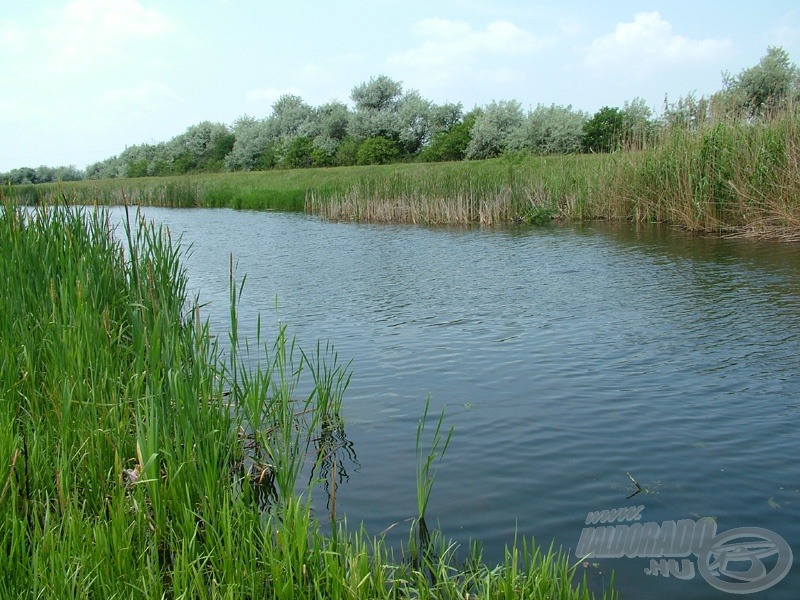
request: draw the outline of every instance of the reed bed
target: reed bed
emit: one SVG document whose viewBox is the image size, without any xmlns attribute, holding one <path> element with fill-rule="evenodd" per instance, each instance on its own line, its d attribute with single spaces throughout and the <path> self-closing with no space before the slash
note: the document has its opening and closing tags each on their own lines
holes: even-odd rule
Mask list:
<svg viewBox="0 0 800 600">
<path fill-rule="evenodd" d="M 597 205 L 604 217 L 668 223 L 693 231 L 727 235 L 800 241 L 800 110 L 789 110 L 757 122 L 725 120 L 707 124 L 694 131 L 675 129 L 668 131 L 656 147 L 647 151 L 615 154 L 597 189 Z"/>
<path fill-rule="evenodd" d="M 320 466 L 336 454 L 336 429 L 343 427 L 341 404 L 350 376 L 331 346 L 318 346 L 313 353 L 297 348 L 284 326 L 273 335 L 257 331 L 256 340 L 240 340 L 237 335 L 238 303 L 244 283 L 236 281 L 231 268 L 231 332 L 229 350 L 221 352 L 195 304 L 186 297 L 186 276 L 167 233 L 132 216 L 121 235 L 112 233 L 106 214 L 62 206 L 23 210 L 6 201 L 0 210 L 0 598 L 590 598 L 585 585 L 580 585 L 566 555 L 552 550 L 543 553 L 527 540 L 513 541 L 502 564 L 487 566 L 476 549 L 466 560 L 456 560 L 456 549 L 434 531 L 425 552 L 412 561 L 402 547 L 397 558 L 381 539 L 348 527 L 332 508 L 329 521 L 315 512 L 310 497 L 321 472 L 335 479 L 336 467 L 317 470 L 314 480 L 303 481 L 307 469 Z M 422 498 L 431 493 L 430 461 L 423 464 Z M 431 452 L 441 460 L 440 419 Z M 248 353 L 259 353 L 258 367 L 245 368 Z"/>
<path fill-rule="evenodd" d="M 411 165 L 389 171 L 376 171 L 363 178 L 329 190 L 310 190 L 307 195 L 306 211 L 333 220 L 368 222 L 427 224 L 492 225 L 507 223 L 537 223 L 560 217 L 579 218 L 585 211 L 591 197 L 591 183 L 599 159 L 589 156 L 553 157 L 533 157 L 517 154 L 494 160 L 433 165 Z"/>
</svg>

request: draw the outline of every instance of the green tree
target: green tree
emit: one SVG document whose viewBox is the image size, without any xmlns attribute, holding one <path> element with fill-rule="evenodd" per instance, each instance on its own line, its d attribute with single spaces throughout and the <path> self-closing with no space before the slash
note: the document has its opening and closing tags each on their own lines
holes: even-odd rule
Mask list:
<svg viewBox="0 0 800 600">
<path fill-rule="evenodd" d="M 375 137 L 365 140 L 359 147 L 357 153 L 357 165 L 389 164 L 396 161 L 399 157 L 400 153 L 396 143 L 392 140 L 381 137 Z"/>
<path fill-rule="evenodd" d="M 310 137 L 298 136 L 291 140 L 285 153 L 283 162 L 286 167 L 293 168 L 307 168 L 314 165 L 313 153 L 314 151 L 314 145 L 313 141 Z"/>
<path fill-rule="evenodd" d="M 339 166 L 347 166 L 356 165 L 358 161 L 358 152 L 361 145 L 362 141 L 349 136 L 341 141 L 337 147 L 333 159 L 333 164 Z"/>
<path fill-rule="evenodd" d="M 434 135 L 429 145 L 422 150 L 419 157 L 422 162 L 460 161 L 464 159 L 470 140 L 470 132 L 482 110 L 477 108 L 464 116 L 463 120 L 452 125 L 446 130 Z"/>
<path fill-rule="evenodd" d="M 612 108 L 604 106 L 583 125 L 583 147 L 586 152 L 610 152 L 619 149 L 626 133 L 625 118 L 624 113 L 617 107 Z"/>
</svg>

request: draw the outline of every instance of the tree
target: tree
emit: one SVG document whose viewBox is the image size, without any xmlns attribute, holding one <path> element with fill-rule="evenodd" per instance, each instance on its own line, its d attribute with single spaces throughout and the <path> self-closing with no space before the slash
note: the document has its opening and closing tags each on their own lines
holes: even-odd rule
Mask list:
<svg viewBox="0 0 800 600">
<path fill-rule="evenodd" d="M 550 106 L 538 105 L 533 111 L 529 112 L 522 126 L 512 133 L 509 148 L 513 150 L 524 150 L 538 154 L 566 154 L 580 151 L 584 124 L 587 118 L 585 113 L 573 110 L 571 106 L 559 106 L 554 104 Z"/>
<path fill-rule="evenodd" d="M 204 121 L 198 124 L 188 127 L 185 132 L 175 137 L 167 143 L 167 149 L 172 168 L 172 172 L 180 174 L 195 171 L 219 170 L 222 166 L 224 158 L 233 148 L 235 137 L 225 124 Z"/>
<path fill-rule="evenodd" d="M 588 152 L 611 152 L 619 149 L 625 134 L 625 118 L 623 113 L 619 108 L 604 106 L 583 125 L 583 149 Z"/>
<path fill-rule="evenodd" d="M 466 159 L 483 159 L 497 156 L 510 149 L 514 134 L 524 125 L 525 117 L 519 102 L 513 101 L 494 101 L 485 107 L 476 120 L 470 132 L 471 138 L 466 151 Z"/>
<path fill-rule="evenodd" d="M 402 94 L 402 84 L 382 75 L 352 88 L 351 97 L 355 105 L 355 110 L 351 116 L 347 131 L 349 136 L 361 141 L 371 138 L 381 137 L 399 142 L 401 125 L 398 113 L 400 106 Z"/>
<path fill-rule="evenodd" d="M 357 164 L 362 165 L 385 164 L 389 164 L 396 161 L 399 157 L 399 151 L 396 143 L 392 140 L 381 137 L 374 137 L 366 140 L 359 146 L 357 153 Z"/>
<path fill-rule="evenodd" d="M 283 160 L 284 166 L 291 168 L 307 168 L 313 166 L 314 162 L 313 158 L 314 144 L 311 138 L 303 136 L 299 136 L 294 138 L 290 141 Z"/>
<path fill-rule="evenodd" d="M 339 144 L 336 149 L 333 159 L 333 165 L 346 166 L 356 165 L 358 161 L 358 152 L 361 145 L 363 142 L 347 135 Z"/>
<path fill-rule="evenodd" d="M 88 165 L 86 169 L 86 179 L 110 179 L 124 176 L 125 170 L 125 165 L 121 159 L 117 156 L 113 156 L 104 160 Z"/>
<path fill-rule="evenodd" d="M 433 120 L 434 115 L 432 102 L 423 98 L 416 90 L 406 93 L 402 98 L 397 108 L 398 141 L 402 152 L 406 154 L 415 154 L 420 151 L 423 146 L 429 143 L 434 125 Z"/>
<path fill-rule="evenodd" d="M 642 98 L 637 97 L 629 102 L 625 102 L 622 111 L 626 138 L 625 143 L 630 147 L 642 149 L 652 137 L 655 130 L 655 124 L 652 119 L 652 110 Z"/>
<path fill-rule="evenodd" d="M 454 123 L 449 128 L 434 135 L 429 145 L 423 149 L 419 159 L 425 162 L 459 161 L 464 159 L 470 139 L 470 132 L 478 116 L 482 113 L 481 109 L 476 108 L 465 116 L 462 121 Z"/>
<path fill-rule="evenodd" d="M 766 55 L 760 59 L 758 65 L 742 70 L 738 75 L 733 76 L 726 72 L 723 76 L 723 94 L 734 109 L 743 110 L 750 116 L 761 114 L 784 104 L 790 99 L 796 99 L 800 90 L 800 71 L 796 65 L 790 62 L 789 54 L 782 47 L 768 47 Z"/>
<path fill-rule="evenodd" d="M 350 111 L 344 103 L 337 101 L 332 101 L 321 106 L 315 110 L 312 120 L 316 125 L 316 129 L 314 137 L 321 137 L 339 142 L 345 138 L 347 134 L 347 127 L 350 116 Z"/>
<path fill-rule="evenodd" d="M 274 165 L 274 158 L 265 162 L 262 157 L 275 157 L 270 151 L 275 147 L 269 129 L 265 120 L 259 120 L 246 115 L 236 120 L 233 127 L 235 139 L 232 149 L 225 159 L 225 167 L 230 171 L 241 170 L 247 171 Z"/>
<path fill-rule="evenodd" d="M 691 92 L 685 96 L 680 98 L 677 102 L 669 103 L 665 98 L 665 106 L 662 118 L 665 125 L 669 127 L 678 127 L 688 129 L 695 129 L 699 126 L 708 121 L 711 115 L 711 102 L 706 97 L 696 98 L 695 93 Z"/>
<path fill-rule="evenodd" d="M 357 111 L 362 110 L 370 110 L 390 112 L 397 110 L 402 92 L 402 83 L 395 81 L 384 75 L 371 78 L 368 82 L 360 84 L 354 87 L 350 96 L 354 103 Z"/>
<path fill-rule="evenodd" d="M 300 134 L 301 128 L 308 122 L 312 120 L 314 111 L 300 96 L 289 94 L 283 94 L 273 105 L 273 111 L 267 122 L 270 135 L 278 141 L 285 142 Z"/>
</svg>

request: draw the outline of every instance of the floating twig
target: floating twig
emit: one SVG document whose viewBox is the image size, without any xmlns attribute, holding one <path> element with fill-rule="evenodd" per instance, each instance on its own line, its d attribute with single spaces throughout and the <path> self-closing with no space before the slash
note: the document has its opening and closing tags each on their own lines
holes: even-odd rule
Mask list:
<svg viewBox="0 0 800 600">
<path fill-rule="evenodd" d="M 639 483 L 630 472 L 626 472 L 627 475 L 636 487 L 636 491 L 635 491 L 630 495 L 625 498 L 629 499 L 633 497 L 639 493 L 643 491 L 643 489 Z"/>
</svg>

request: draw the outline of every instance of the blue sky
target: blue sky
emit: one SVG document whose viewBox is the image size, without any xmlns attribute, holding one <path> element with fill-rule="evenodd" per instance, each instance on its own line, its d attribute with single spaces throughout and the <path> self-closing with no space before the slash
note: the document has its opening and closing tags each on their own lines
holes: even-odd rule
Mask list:
<svg viewBox="0 0 800 600">
<path fill-rule="evenodd" d="M 660 113 L 665 95 L 674 101 L 690 92 L 705 96 L 721 88 L 722 71 L 736 73 L 757 63 L 769 46 L 784 46 L 796 63 L 800 62 L 800 6 L 790 1 L 729 2 L 555 2 L 534 0 L 392 0 L 4 0 L 0 14 L 0 172 L 22 166 L 85 165 L 118 154 L 127 145 L 165 141 L 204 119 L 230 124 L 243 114 L 264 118 L 280 93 L 296 93 L 315 106 L 334 99 L 348 101 L 351 88 L 383 73 L 436 102 L 462 102 L 466 109 L 495 100 L 518 100 L 527 108 L 541 104 L 567 104 L 590 113 L 640 97 Z"/>
</svg>

